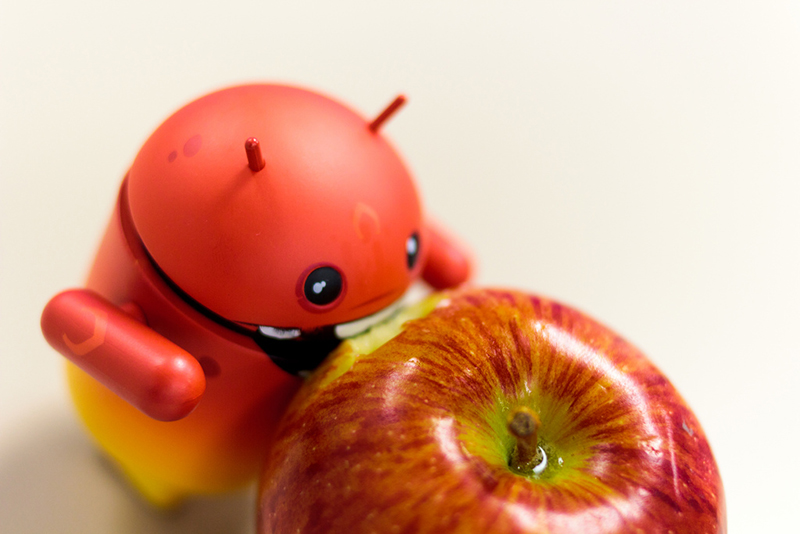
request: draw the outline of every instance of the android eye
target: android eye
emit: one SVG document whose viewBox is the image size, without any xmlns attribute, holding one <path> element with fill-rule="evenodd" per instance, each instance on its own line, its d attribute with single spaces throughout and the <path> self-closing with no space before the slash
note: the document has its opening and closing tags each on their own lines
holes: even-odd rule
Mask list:
<svg viewBox="0 0 800 534">
<path fill-rule="evenodd" d="M 311 303 L 319 306 L 323 306 L 331 303 L 337 299 L 341 293 L 343 286 L 341 274 L 334 268 L 325 266 L 317 268 L 310 273 L 306 279 L 304 285 L 304 297 Z"/>
<path fill-rule="evenodd" d="M 406 254 L 407 264 L 409 269 L 413 269 L 417 261 L 419 254 L 419 238 L 417 233 L 415 231 L 406 241 Z"/>
</svg>

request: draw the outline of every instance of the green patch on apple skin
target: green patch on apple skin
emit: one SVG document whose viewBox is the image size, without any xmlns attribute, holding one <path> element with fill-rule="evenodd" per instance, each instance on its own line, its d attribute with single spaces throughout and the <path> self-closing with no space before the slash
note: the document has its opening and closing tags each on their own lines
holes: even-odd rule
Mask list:
<svg viewBox="0 0 800 534">
<path fill-rule="evenodd" d="M 404 328 L 407 322 L 427 316 L 446 298 L 444 293 L 435 293 L 418 302 L 404 308 L 385 321 L 374 326 L 365 332 L 344 341 L 338 347 L 327 359 L 317 373 L 320 377 L 318 387 L 324 387 L 330 384 L 349 370 L 360 356 L 372 353 L 400 333 Z"/>
<path fill-rule="evenodd" d="M 532 466 L 526 469 L 520 469 L 511 465 L 517 439 L 508 431 L 508 415 L 515 407 L 525 406 L 540 414 L 540 410 L 533 398 L 520 399 L 512 404 L 507 399 L 499 397 L 483 416 L 484 423 L 478 421 L 471 424 L 461 420 L 463 431 L 459 437 L 471 454 L 484 459 L 489 464 L 496 467 L 503 467 L 514 474 L 542 483 L 559 480 L 559 474 L 565 466 L 569 469 L 574 465 L 580 463 L 579 454 L 551 441 L 545 428 L 552 423 L 543 419 L 537 445 L 542 448 L 546 456 L 546 467 L 540 472 L 535 472 Z"/>
<path fill-rule="evenodd" d="M 593 448 L 602 443 L 587 432 L 574 431 L 566 434 L 560 430 L 554 433 L 553 429 L 570 428 L 572 418 L 564 402 L 552 398 L 541 391 L 535 392 L 529 387 L 523 387 L 525 393 L 513 399 L 502 396 L 497 397 L 493 405 L 477 418 L 458 418 L 461 431 L 459 438 L 471 455 L 481 458 L 494 467 L 503 468 L 536 484 L 562 484 L 568 480 L 583 486 L 591 486 L 601 494 L 611 492 L 585 470 L 592 460 Z M 542 448 L 547 458 L 545 467 L 520 469 L 511 465 L 517 440 L 508 430 L 508 416 L 519 405 L 529 408 L 540 416 L 541 422 L 538 437 L 538 446 Z"/>
</svg>

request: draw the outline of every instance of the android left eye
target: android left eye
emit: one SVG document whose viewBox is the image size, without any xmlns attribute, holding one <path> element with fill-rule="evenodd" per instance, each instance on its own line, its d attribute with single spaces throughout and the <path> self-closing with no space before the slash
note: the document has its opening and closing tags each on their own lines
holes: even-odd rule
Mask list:
<svg viewBox="0 0 800 534">
<path fill-rule="evenodd" d="M 331 267 L 321 267 L 312 271 L 308 276 L 304 284 L 304 297 L 311 303 L 320 306 L 328 305 L 336 300 L 342 292 L 343 285 L 341 274 L 335 269 Z"/>
<path fill-rule="evenodd" d="M 406 252 L 407 264 L 409 269 L 413 269 L 417 261 L 419 253 L 419 238 L 417 233 L 413 233 L 406 241 Z"/>
</svg>

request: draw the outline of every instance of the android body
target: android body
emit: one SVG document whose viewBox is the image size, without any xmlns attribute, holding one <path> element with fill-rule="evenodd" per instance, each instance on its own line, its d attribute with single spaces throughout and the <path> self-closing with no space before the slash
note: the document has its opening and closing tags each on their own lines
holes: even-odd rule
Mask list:
<svg viewBox="0 0 800 534">
<path fill-rule="evenodd" d="M 143 146 L 122 185 L 115 210 L 85 287 L 55 296 L 43 312 L 42 327 L 48 342 L 70 360 L 68 377 L 75 406 L 92 434 L 150 501 L 165 506 L 189 494 L 224 491 L 245 484 L 256 474 L 275 423 L 301 381 L 295 373 L 313 368 L 341 337 L 362 327 L 363 318 L 382 314 L 420 275 L 437 288 L 458 284 L 469 276 L 469 264 L 462 252 L 424 221 L 417 194 L 405 165 L 378 131 L 380 120 L 370 123 L 335 101 L 302 89 L 272 85 L 250 85 L 214 92 L 184 107 L 164 122 Z"/>
<path fill-rule="evenodd" d="M 88 288 L 118 305 L 135 302 L 151 328 L 195 356 L 203 371 L 206 385 L 201 400 L 190 414 L 176 421 L 159 421 L 141 411 L 72 363 L 68 363 L 67 374 L 70 391 L 79 414 L 99 445 L 116 460 L 135 487 L 156 505 L 169 506 L 189 494 L 228 491 L 247 483 L 258 469 L 266 440 L 299 382 L 299 378 L 281 370 L 248 338 L 230 331 L 206 317 L 174 293 L 154 269 L 132 230 L 129 217 L 124 212 L 126 188 L 123 184 L 119 201 L 86 284 Z"/>
</svg>

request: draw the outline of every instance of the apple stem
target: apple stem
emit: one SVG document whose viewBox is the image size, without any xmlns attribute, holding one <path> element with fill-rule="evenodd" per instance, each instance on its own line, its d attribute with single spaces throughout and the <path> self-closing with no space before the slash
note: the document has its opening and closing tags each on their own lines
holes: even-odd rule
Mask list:
<svg viewBox="0 0 800 534">
<path fill-rule="evenodd" d="M 524 406 L 518 406 L 509 413 L 507 424 L 508 431 L 516 438 L 516 443 L 509 466 L 518 471 L 530 471 L 543 460 L 539 451 L 538 440 L 538 432 L 541 422 L 537 414 L 532 410 Z"/>
</svg>

